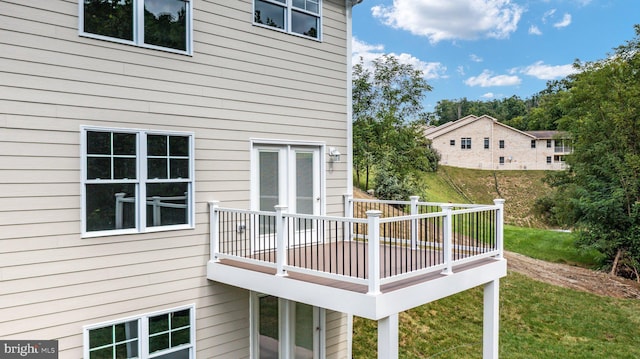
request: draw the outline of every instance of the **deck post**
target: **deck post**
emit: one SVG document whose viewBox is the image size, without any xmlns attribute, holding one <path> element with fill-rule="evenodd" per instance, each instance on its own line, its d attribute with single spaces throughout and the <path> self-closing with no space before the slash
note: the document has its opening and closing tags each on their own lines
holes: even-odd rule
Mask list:
<svg viewBox="0 0 640 359">
<path fill-rule="evenodd" d="M 118 229 L 122 229 L 123 227 L 123 207 L 124 199 L 126 195 L 126 193 L 116 193 L 115 196 L 116 205 L 115 206 L 115 228 Z"/>
<path fill-rule="evenodd" d="M 287 234 L 287 228 L 285 225 L 286 220 L 283 215 L 286 211 L 288 207 L 284 205 L 275 205 L 276 215 L 276 263 L 277 267 L 276 276 L 287 276 L 286 270 L 284 268 L 287 264 L 287 248 L 286 244 Z"/>
<path fill-rule="evenodd" d="M 418 227 L 418 219 L 411 219 L 411 249 L 417 249 Z M 410 208 L 410 215 L 418 215 L 418 206 L 417 204 L 420 197 L 418 196 L 411 196 L 410 199 L 411 203 Z"/>
<path fill-rule="evenodd" d="M 444 259 L 445 267 L 441 273 L 447 275 L 453 274 L 452 267 L 452 239 L 453 235 L 452 230 L 453 226 L 452 225 L 453 219 L 452 214 L 452 210 L 453 206 L 449 204 L 444 204 L 440 206 L 445 214 L 443 218 L 444 235 L 443 242 L 443 255 Z"/>
<path fill-rule="evenodd" d="M 353 195 L 349 194 L 343 194 L 344 208 L 344 214 L 345 218 L 353 218 L 354 210 Z M 353 234 L 353 222 L 345 222 L 343 229 L 343 241 L 351 241 Z"/>
<path fill-rule="evenodd" d="M 503 258 L 503 246 L 504 240 L 503 236 L 504 226 L 504 207 L 505 199 L 494 199 L 494 203 L 498 208 L 496 218 L 496 248 L 499 252 L 496 258 Z"/>
<path fill-rule="evenodd" d="M 398 345 L 398 341 L 399 331 L 398 327 L 399 323 L 399 314 L 395 313 L 387 317 L 378 320 L 378 359 L 397 359 L 399 354 Z"/>
<path fill-rule="evenodd" d="M 219 252 L 219 214 L 218 210 L 219 206 L 219 201 L 212 200 L 208 202 L 210 211 L 209 215 L 210 219 L 210 260 L 215 262 L 219 262 L 218 254 Z"/>
<path fill-rule="evenodd" d="M 498 359 L 499 335 L 499 279 L 484 284 L 483 335 L 483 359 Z"/>
<path fill-rule="evenodd" d="M 369 286 L 367 294 L 372 295 L 380 294 L 380 217 L 383 213 L 378 210 L 370 210 L 366 212 L 368 220 L 368 278 Z"/>
</svg>

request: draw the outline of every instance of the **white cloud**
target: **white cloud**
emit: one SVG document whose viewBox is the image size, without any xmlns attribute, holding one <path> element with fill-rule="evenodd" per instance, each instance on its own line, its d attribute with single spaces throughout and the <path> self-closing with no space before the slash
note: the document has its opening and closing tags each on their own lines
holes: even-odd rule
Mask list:
<svg viewBox="0 0 640 359">
<path fill-rule="evenodd" d="M 453 40 L 457 39 L 470 40 L 485 37 L 502 39 L 507 37 L 516 30 L 524 8 L 508 0 L 394 0 L 392 6 L 376 5 L 371 8 L 372 15 L 383 23 L 394 28 L 408 31 L 415 35 L 427 37 L 433 44 L 443 40 Z"/>
<path fill-rule="evenodd" d="M 404 53 L 399 54 L 391 53 L 387 53 L 397 58 L 400 63 L 412 65 L 414 69 L 422 71 L 424 78 L 428 80 L 431 79 L 444 78 L 448 77 L 445 74 L 447 69 L 444 65 L 438 62 L 426 62 L 419 59 L 410 54 Z M 361 57 L 365 65 L 370 71 L 372 68 L 372 61 L 385 54 L 384 49 L 384 45 L 379 44 L 373 45 L 360 41 L 354 36 L 352 40 L 352 63 L 355 64 L 360 62 Z"/>
<path fill-rule="evenodd" d="M 542 33 L 540 29 L 537 26 L 533 25 L 529 27 L 528 33 L 532 35 L 542 35 Z"/>
<path fill-rule="evenodd" d="M 571 64 L 563 65 L 556 65 L 556 66 L 544 64 L 542 60 L 535 63 L 520 70 L 520 73 L 535 77 L 542 80 L 549 80 L 563 78 L 567 76 L 576 72 L 576 71 Z"/>
<path fill-rule="evenodd" d="M 552 17 L 555 14 L 556 10 L 557 9 L 552 9 L 547 11 L 543 14 L 542 21 L 544 23 L 546 23 L 548 18 Z"/>
<path fill-rule="evenodd" d="M 495 98 L 495 94 L 491 92 L 489 92 L 484 94 L 480 97 L 487 99 L 490 99 Z"/>
<path fill-rule="evenodd" d="M 461 65 L 457 67 L 456 71 L 459 75 L 464 76 L 465 74 L 465 70 L 463 66 Z"/>
<path fill-rule="evenodd" d="M 563 18 L 560 22 L 554 23 L 554 25 L 553 26 L 557 28 L 562 28 L 566 27 L 570 25 L 572 21 L 572 18 L 570 14 L 564 14 Z"/>
<path fill-rule="evenodd" d="M 470 57 L 471 61 L 476 62 L 483 62 L 483 59 L 475 54 L 471 54 Z"/>
<path fill-rule="evenodd" d="M 498 75 L 494 76 L 490 70 L 484 70 L 480 75 L 468 78 L 464 83 L 469 86 L 473 87 L 478 86 L 482 87 L 503 86 L 509 86 L 518 85 L 521 83 L 521 79 L 517 76 L 513 75 Z"/>
</svg>

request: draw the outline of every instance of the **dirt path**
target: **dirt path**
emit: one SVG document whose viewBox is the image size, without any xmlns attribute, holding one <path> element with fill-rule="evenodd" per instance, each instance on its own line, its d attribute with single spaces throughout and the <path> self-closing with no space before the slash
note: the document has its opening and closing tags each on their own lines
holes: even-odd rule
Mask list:
<svg viewBox="0 0 640 359">
<path fill-rule="evenodd" d="M 552 263 L 530 258 L 520 254 L 505 251 L 505 257 L 508 262 L 508 269 L 525 275 L 533 279 L 552 284 L 577 290 L 593 293 L 598 295 L 607 296 L 618 298 L 633 298 L 640 299 L 640 284 L 633 281 L 623 279 L 610 276 L 605 273 L 563 264 Z"/>
</svg>

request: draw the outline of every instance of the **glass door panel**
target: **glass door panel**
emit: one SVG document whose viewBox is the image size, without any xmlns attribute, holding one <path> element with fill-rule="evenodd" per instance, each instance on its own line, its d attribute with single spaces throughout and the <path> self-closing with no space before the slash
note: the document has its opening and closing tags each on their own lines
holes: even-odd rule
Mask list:
<svg viewBox="0 0 640 359">
<path fill-rule="evenodd" d="M 259 346 L 259 359 L 278 359 L 280 342 L 279 337 L 279 301 L 277 297 L 271 296 L 258 296 L 258 324 Z"/>
</svg>

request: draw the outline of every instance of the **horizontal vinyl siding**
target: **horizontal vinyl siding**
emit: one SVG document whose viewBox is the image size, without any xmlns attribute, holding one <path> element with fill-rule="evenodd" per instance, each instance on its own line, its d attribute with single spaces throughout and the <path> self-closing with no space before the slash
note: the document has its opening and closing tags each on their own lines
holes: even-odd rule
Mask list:
<svg viewBox="0 0 640 359">
<path fill-rule="evenodd" d="M 186 56 L 78 36 L 78 2 L 73 0 L 28 1 L 0 1 L 0 315 L 0 339 L 59 339 L 62 358 L 82 358 L 82 326 L 192 303 L 196 304 L 197 354 L 199 358 L 249 358 L 248 292 L 206 280 L 206 263 L 209 258 L 209 233 L 208 200 L 219 200 L 223 206 L 249 208 L 250 167 L 249 142 L 252 138 L 322 142 L 346 154 L 346 33 L 344 1 L 324 0 L 323 41 L 315 41 L 252 25 L 252 1 L 204 0 L 194 1 L 193 56 Z M 80 129 L 82 125 L 193 132 L 195 137 L 195 229 L 80 239 Z M 334 215 L 342 212 L 342 196 L 347 187 L 345 159 L 326 172 L 327 210 Z M 346 350 L 345 319 L 341 313 L 327 314 L 327 357 L 337 357 Z"/>
</svg>

